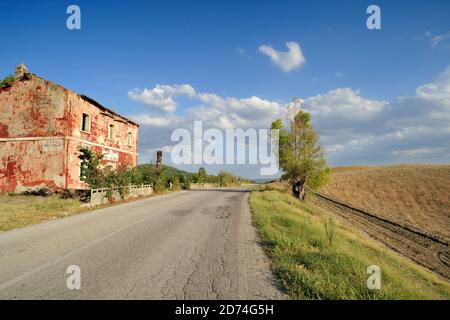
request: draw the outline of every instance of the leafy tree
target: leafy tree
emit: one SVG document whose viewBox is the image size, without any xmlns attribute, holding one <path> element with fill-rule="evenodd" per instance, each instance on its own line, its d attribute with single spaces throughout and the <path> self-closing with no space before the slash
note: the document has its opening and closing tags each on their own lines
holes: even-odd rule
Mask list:
<svg viewBox="0 0 450 320">
<path fill-rule="evenodd" d="M 189 191 L 191 182 L 189 178 L 189 177 L 185 175 L 181 175 L 180 181 L 181 181 L 182 186 L 184 189 L 188 189 Z"/>
<path fill-rule="evenodd" d="M 166 190 L 167 189 L 167 185 L 166 185 L 165 181 L 164 181 L 159 177 L 154 181 L 153 186 L 153 190 L 154 188 L 155 192 L 161 192 Z"/>
<path fill-rule="evenodd" d="M 104 174 L 100 166 L 103 155 L 98 155 L 93 151 L 86 147 L 79 148 L 80 154 L 79 159 L 82 160 L 81 165 L 81 180 L 86 182 L 91 188 L 102 188 L 104 185 Z"/>
<path fill-rule="evenodd" d="M 180 178 L 177 174 L 176 176 L 173 176 L 171 180 L 172 184 L 172 190 L 179 190 L 180 188 Z"/>
<path fill-rule="evenodd" d="M 140 185 L 142 184 L 149 185 L 153 184 L 156 179 L 156 175 L 154 173 L 154 166 L 150 164 L 151 165 L 144 165 L 138 166 L 133 169 L 131 173 L 132 175 L 132 183 L 136 185 Z"/>
<path fill-rule="evenodd" d="M 208 178 L 205 168 L 201 167 L 199 170 L 197 177 L 197 183 L 206 183 L 208 180 Z"/>
<path fill-rule="evenodd" d="M 324 156 L 324 152 L 319 143 L 319 136 L 310 123 L 311 118 L 309 113 L 300 110 L 290 122 L 290 130 L 284 129 L 283 122 L 280 118 L 272 123 L 272 129 L 279 129 L 279 163 L 280 167 L 286 174 L 282 177 L 291 183 L 294 194 L 300 199 L 304 200 L 306 194 L 305 185 L 312 189 L 316 189 L 325 184 L 328 178 L 330 170 L 327 164 Z"/>
<path fill-rule="evenodd" d="M 218 184 L 219 182 L 218 177 L 213 175 L 208 175 L 207 177 L 207 181 L 205 182 L 212 184 Z"/>
<path fill-rule="evenodd" d="M 224 186 L 226 187 L 235 185 L 239 182 L 239 178 L 230 173 L 225 171 L 221 171 L 218 175 L 218 183 L 220 186 Z"/>
<path fill-rule="evenodd" d="M 126 196 L 129 190 L 128 188 L 132 183 L 132 174 L 131 170 L 127 168 L 127 166 L 123 165 L 115 169 L 111 166 L 107 166 L 101 170 L 104 176 L 103 187 L 109 188 L 107 189 L 110 196 L 115 188 L 123 199 Z"/>
</svg>

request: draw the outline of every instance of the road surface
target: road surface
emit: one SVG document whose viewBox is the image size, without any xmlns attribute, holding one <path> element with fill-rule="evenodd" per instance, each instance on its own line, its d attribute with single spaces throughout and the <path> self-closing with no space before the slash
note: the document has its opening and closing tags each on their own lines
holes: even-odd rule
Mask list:
<svg viewBox="0 0 450 320">
<path fill-rule="evenodd" d="M 255 230 L 251 223 L 248 201 L 249 192 L 244 189 L 224 189 L 218 190 L 184 191 L 123 204 L 0 234 L 0 299 L 284 299 L 283 295 L 268 268 L 268 261 L 259 245 Z M 67 280 L 72 274 L 67 274 L 67 268 L 72 265 L 79 266 L 81 289 L 68 290 Z M 76 284 L 71 276 L 69 283 Z"/>
</svg>

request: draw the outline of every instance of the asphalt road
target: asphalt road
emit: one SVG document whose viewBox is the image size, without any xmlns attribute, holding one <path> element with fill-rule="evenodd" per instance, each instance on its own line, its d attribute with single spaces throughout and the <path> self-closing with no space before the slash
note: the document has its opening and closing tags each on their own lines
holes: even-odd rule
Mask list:
<svg viewBox="0 0 450 320">
<path fill-rule="evenodd" d="M 123 204 L 0 234 L 0 299 L 283 299 L 284 296 L 268 268 L 268 261 L 259 245 L 255 230 L 252 224 L 248 204 L 249 193 L 244 189 L 227 189 L 216 191 L 187 191 L 160 196 Z M 67 268 L 72 265 L 79 266 L 81 290 L 67 288 Z"/>
</svg>

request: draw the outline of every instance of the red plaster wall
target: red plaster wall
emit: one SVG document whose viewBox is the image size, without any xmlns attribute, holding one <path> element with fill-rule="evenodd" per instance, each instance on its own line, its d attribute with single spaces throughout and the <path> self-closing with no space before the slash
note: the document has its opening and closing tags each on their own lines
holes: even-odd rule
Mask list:
<svg viewBox="0 0 450 320">
<path fill-rule="evenodd" d="M 67 113 L 65 108 L 67 97 L 67 92 L 61 87 L 37 77 L 28 80 L 16 81 L 12 87 L 0 90 L 0 138 L 30 137 L 41 136 L 53 136 L 64 135 L 66 131 L 67 121 Z"/>
<path fill-rule="evenodd" d="M 80 167 L 79 153 L 78 148 L 82 146 L 88 147 L 99 154 L 111 154 L 115 158 L 109 161 L 107 160 L 101 161 L 104 166 L 108 165 L 116 168 L 120 165 L 135 167 L 137 163 L 137 155 L 132 153 L 137 153 L 138 135 L 138 126 L 125 121 L 124 119 L 106 110 L 99 109 L 73 92 L 68 92 L 68 103 L 70 123 L 69 136 L 86 142 L 83 143 L 74 141 L 69 141 L 68 157 L 68 164 L 67 176 L 69 189 L 82 189 L 87 187 L 86 184 L 79 179 Z M 83 113 L 89 114 L 90 120 L 90 132 L 85 132 L 81 131 Z M 109 123 L 114 125 L 114 132 L 113 139 L 108 138 Z M 132 143 L 128 146 L 128 132 L 132 132 Z"/>
<path fill-rule="evenodd" d="M 22 192 L 37 189 L 42 187 L 46 187 L 56 191 L 57 190 L 64 189 L 65 185 L 64 168 L 64 139 L 54 140 L 19 141 L 9 142 L 0 142 L 0 159 L 1 163 L 0 170 L 0 192 Z M 50 141 L 52 146 L 56 143 L 62 146 L 61 149 L 53 147 L 52 151 L 48 151 L 48 144 Z"/>
<path fill-rule="evenodd" d="M 83 99 L 77 94 L 60 86 L 33 75 L 31 79 L 27 80 L 16 81 L 11 88 L 0 89 L 0 192 L 20 192 L 45 185 L 52 190 L 67 189 L 86 189 L 87 185 L 81 181 L 79 176 L 80 164 L 78 148 L 82 145 L 87 146 L 99 153 L 114 153 L 109 161 L 105 160 L 103 164 L 115 166 L 122 164 L 134 167 L 137 163 L 138 126 L 107 110 L 103 110 Z M 91 128 L 90 132 L 81 132 L 82 113 L 90 114 Z M 110 123 L 114 124 L 114 139 L 108 139 L 108 128 Z M 132 133 L 132 143 L 128 146 L 128 132 Z"/>
</svg>

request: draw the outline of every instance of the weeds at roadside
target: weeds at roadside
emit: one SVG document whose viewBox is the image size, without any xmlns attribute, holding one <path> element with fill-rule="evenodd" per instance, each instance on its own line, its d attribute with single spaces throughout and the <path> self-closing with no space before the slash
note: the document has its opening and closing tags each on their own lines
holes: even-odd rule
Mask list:
<svg viewBox="0 0 450 320">
<path fill-rule="evenodd" d="M 298 201 L 288 194 L 267 186 L 251 194 L 250 203 L 255 223 L 261 236 L 267 252 L 272 261 L 272 270 L 278 277 L 290 296 L 295 299 L 450 299 L 450 284 L 429 271 L 392 252 L 372 239 L 362 236 L 359 231 L 348 225 L 337 223 L 328 212 L 316 207 L 311 203 Z M 379 265 L 382 271 L 382 290 L 371 290 L 367 288 L 367 267 L 371 265 Z"/>
</svg>

